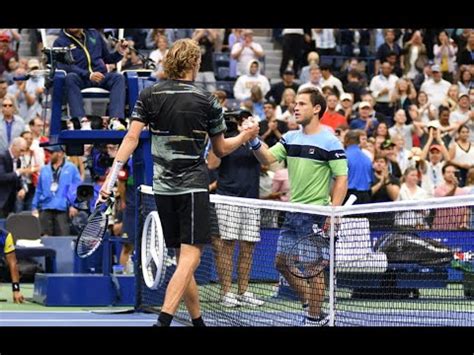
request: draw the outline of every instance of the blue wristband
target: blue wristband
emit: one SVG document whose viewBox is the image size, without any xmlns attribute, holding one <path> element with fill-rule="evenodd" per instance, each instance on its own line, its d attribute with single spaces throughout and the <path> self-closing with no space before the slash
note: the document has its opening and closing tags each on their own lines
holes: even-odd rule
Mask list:
<svg viewBox="0 0 474 355">
<path fill-rule="evenodd" d="M 250 145 L 252 150 L 258 150 L 261 146 L 261 141 L 257 138 L 259 137 L 255 137 L 255 138 L 249 141 Z"/>
</svg>

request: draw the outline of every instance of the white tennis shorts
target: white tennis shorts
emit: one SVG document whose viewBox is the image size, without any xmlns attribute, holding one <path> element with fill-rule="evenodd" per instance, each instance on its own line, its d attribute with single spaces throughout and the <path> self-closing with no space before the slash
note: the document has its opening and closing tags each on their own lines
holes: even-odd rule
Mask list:
<svg viewBox="0 0 474 355">
<path fill-rule="evenodd" d="M 234 240 L 250 242 L 260 242 L 260 211 L 258 208 L 254 208 L 215 203 L 218 220 L 221 239 L 230 241 Z"/>
</svg>

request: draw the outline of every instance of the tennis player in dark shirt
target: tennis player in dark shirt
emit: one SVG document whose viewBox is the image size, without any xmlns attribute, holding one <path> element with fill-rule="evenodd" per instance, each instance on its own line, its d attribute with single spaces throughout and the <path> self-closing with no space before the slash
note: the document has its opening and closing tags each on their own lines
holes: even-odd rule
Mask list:
<svg viewBox="0 0 474 355">
<path fill-rule="evenodd" d="M 152 136 L 153 176 L 153 187 L 167 248 L 176 248 L 178 259 L 177 267 L 167 287 L 165 298 L 158 320 L 157 326 L 169 326 L 182 298 L 183 298 L 195 326 L 205 326 L 201 316 L 197 285 L 193 275 L 199 264 L 202 250 L 205 244 L 210 243 L 209 214 L 208 172 L 203 154 L 209 137 L 215 154 L 220 157 L 229 154 L 246 142 L 256 137 L 259 130 L 258 125 L 251 125 L 235 137 L 224 138 L 225 126 L 222 107 L 212 94 L 197 87 L 194 82 L 200 67 L 201 53 L 199 45 L 194 40 L 185 39 L 176 41 L 165 56 L 163 65 L 165 74 L 168 80 L 158 83 L 142 91 L 132 114 L 131 126 L 120 147 L 115 159 L 114 164 L 126 161 L 137 147 L 141 130 L 147 125 Z M 101 192 L 102 198 L 109 197 L 106 181 Z"/>
</svg>

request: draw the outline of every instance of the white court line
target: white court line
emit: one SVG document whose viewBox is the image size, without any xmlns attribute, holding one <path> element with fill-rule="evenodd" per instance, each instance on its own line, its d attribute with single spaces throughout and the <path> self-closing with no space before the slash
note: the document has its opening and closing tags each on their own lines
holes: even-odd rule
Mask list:
<svg viewBox="0 0 474 355">
<path fill-rule="evenodd" d="M 105 322 L 109 323 L 122 322 L 143 322 L 150 323 L 153 319 L 119 319 L 113 320 L 109 319 L 105 320 L 89 319 L 42 319 L 35 318 L 31 319 L 8 319 L 0 320 L 0 324 L 16 322 L 26 322 L 30 323 L 41 322 L 60 322 L 64 323 L 79 322 L 93 323 L 98 322 L 96 323 Z"/>
</svg>

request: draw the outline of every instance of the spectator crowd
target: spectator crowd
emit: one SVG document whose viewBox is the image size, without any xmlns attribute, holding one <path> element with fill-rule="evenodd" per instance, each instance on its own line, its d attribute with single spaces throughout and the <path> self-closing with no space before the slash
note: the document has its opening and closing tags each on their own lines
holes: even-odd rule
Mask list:
<svg viewBox="0 0 474 355">
<path fill-rule="evenodd" d="M 310 87 L 319 89 L 327 101 L 327 109 L 320 121 L 324 127 L 339 138 L 346 148 L 349 166 L 349 191 L 358 197 L 357 203 L 367 203 L 423 199 L 474 193 L 474 29 L 273 29 L 272 44 L 283 51 L 277 81 L 266 76 L 266 52 L 251 29 L 125 29 L 125 41 L 114 41 L 118 36 L 118 30 L 47 29 L 44 45 L 36 31 L 30 31 L 33 54 L 22 58 L 18 52 L 24 30 L 0 28 L 0 219 L 13 212 L 32 211 L 40 217 L 43 235 L 66 235 L 78 230 L 84 221 L 84 207 L 77 195 L 77 186 L 90 183 L 96 196 L 117 149 L 115 145 L 86 145 L 84 156 L 67 156 L 59 146 L 41 147 L 49 135 L 51 97 L 41 70 L 45 69 L 40 54 L 42 47 L 76 45 L 73 53 L 77 63 L 61 67 L 67 72 L 65 96 L 69 108 L 65 112 L 65 126 L 71 129 L 126 129 L 131 108 L 125 107 L 126 84 L 120 70 L 149 70 L 154 81 L 166 80 L 162 64 L 170 44 L 181 38 L 193 38 L 202 48 L 201 66 L 196 83 L 216 95 L 224 110 L 245 109 L 260 121 L 260 138 L 271 148 L 287 131 L 300 129 L 294 117 L 295 98 L 299 90 Z M 260 198 L 288 201 L 290 192 L 285 164 L 260 167 Z M 110 104 L 107 116 L 97 117 L 84 113 L 80 90 L 88 87 L 101 87 L 110 91 Z M 126 188 L 133 183 L 130 163 L 119 185 L 119 195 L 123 197 L 116 214 L 116 225 L 120 226 L 127 205 Z M 229 59 L 222 65 L 217 65 L 216 54 Z M 417 226 L 424 229 L 426 220 L 421 218 Z M 470 227 L 460 220 L 459 227 Z M 114 233 L 124 233 L 117 226 Z"/>
</svg>

